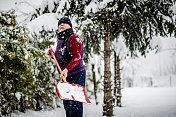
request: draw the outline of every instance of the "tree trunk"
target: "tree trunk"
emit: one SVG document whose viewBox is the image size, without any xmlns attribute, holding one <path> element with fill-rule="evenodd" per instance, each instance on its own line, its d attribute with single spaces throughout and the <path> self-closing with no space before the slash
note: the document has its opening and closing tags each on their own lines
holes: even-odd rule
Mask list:
<svg viewBox="0 0 176 117">
<path fill-rule="evenodd" d="M 112 95 L 111 82 L 111 78 L 110 63 L 110 57 L 111 53 L 110 48 L 110 20 L 107 16 L 106 22 L 105 20 L 106 24 L 105 30 L 106 28 L 105 32 L 105 36 L 104 49 L 104 65 L 105 63 L 104 68 L 104 99 L 103 112 L 103 116 L 113 116 L 113 99 Z"/>
<path fill-rule="evenodd" d="M 114 53 L 114 59 L 115 57 L 114 66 L 115 75 L 114 80 L 114 93 L 115 101 L 115 105 L 121 107 L 121 95 L 122 97 L 121 92 L 121 85 L 120 70 L 120 60 L 118 55 L 117 57 L 115 50 Z"/>
<path fill-rule="evenodd" d="M 97 96 L 97 84 L 98 86 L 96 79 L 94 68 L 94 64 L 92 64 L 92 69 L 93 77 L 94 89 L 94 95 L 96 103 L 96 105 L 98 105 Z"/>
</svg>

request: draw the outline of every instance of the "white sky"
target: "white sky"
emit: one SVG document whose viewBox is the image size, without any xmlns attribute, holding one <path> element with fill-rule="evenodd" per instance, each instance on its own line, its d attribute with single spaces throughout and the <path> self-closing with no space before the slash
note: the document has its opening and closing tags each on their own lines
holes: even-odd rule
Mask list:
<svg viewBox="0 0 176 117">
<path fill-rule="evenodd" d="M 23 1 L 21 0 L 0 0 L 0 10 L 8 10 L 15 7 L 15 2 Z M 28 0 L 26 1 L 31 1 L 36 4 L 40 4 L 42 0 Z"/>
<path fill-rule="evenodd" d="M 0 10 L 9 10 L 9 9 L 14 7 L 15 6 L 15 2 L 20 0 L 0 0 Z"/>
</svg>

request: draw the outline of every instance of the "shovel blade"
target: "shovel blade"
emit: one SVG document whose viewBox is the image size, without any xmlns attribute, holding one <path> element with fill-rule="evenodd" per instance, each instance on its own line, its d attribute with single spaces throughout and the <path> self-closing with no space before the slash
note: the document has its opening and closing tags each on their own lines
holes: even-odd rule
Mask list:
<svg viewBox="0 0 176 117">
<path fill-rule="evenodd" d="M 60 98 L 64 100 L 72 100 L 77 101 L 88 104 L 92 104 L 91 103 L 87 96 L 85 92 L 85 88 L 83 86 L 76 84 L 71 84 L 67 82 L 63 82 L 59 81 L 58 83 L 57 81 L 56 87 L 56 91 L 59 97 Z"/>
</svg>

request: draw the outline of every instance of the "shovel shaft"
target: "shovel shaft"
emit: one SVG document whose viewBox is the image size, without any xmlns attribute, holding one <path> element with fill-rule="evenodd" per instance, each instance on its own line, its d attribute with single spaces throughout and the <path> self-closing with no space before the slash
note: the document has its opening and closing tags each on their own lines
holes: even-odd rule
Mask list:
<svg viewBox="0 0 176 117">
<path fill-rule="evenodd" d="M 50 46 L 51 52 L 51 54 L 57 66 L 60 73 L 62 73 L 62 71 L 58 62 L 53 51 L 51 47 Z M 63 81 L 66 82 L 66 77 L 64 76 L 62 76 Z"/>
</svg>

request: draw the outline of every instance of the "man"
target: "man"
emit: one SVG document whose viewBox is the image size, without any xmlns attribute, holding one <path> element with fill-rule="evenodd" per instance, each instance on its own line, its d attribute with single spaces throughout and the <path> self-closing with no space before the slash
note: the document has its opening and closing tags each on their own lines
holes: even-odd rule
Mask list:
<svg viewBox="0 0 176 117">
<path fill-rule="evenodd" d="M 64 76 L 66 77 L 67 82 L 81 85 L 85 87 L 85 83 L 86 73 L 85 68 L 83 64 L 83 42 L 79 36 L 73 33 L 72 24 L 69 18 L 67 17 L 62 17 L 58 22 L 58 31 L 59 29 L 57 45 L 55 53 L 56 58 L 60 66 L 63 71 L 60 75 L 61 77 Z M 66 116 L 69 117 L 82 117 L 83 115 L 83 105 L 81 102 L 69 100 L 63 100 L 64 107 L 66 111 Z M 47 55 L 51 56 L 50 52 L 48 51 Z"/>
</svg>

